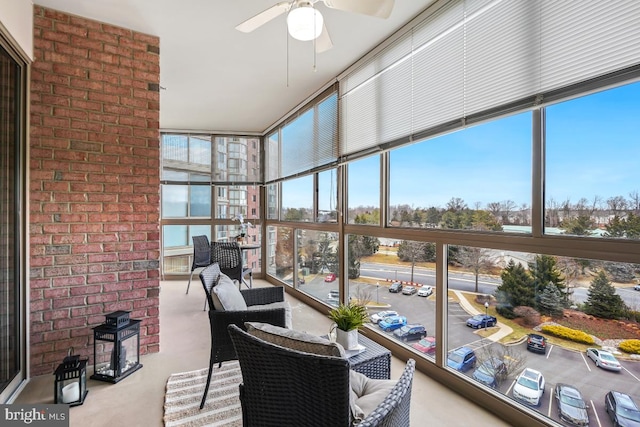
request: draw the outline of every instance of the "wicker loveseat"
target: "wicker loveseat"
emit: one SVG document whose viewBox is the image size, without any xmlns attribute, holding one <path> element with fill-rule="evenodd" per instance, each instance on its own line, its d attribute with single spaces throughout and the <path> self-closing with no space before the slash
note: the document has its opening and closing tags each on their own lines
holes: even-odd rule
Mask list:
<svg viewBox="0 0 640 427">
<path fill-rule="evenodd" d="M 407 361 L 404 371 L 398 381 L 388 380 L 370 380 L 350 369 L 348 360 L 344 357 L 320 355 L 296 350 L 271 343 L 250 334 L 232 324 L 228 330 L 235 346 L 242 373 L 243 382 L 240 386 L 240 396 L 244 426 L 303 426 L 307 427 L 344 426 L 358 425 L 363 427 L 374 426 L 403 427 L 410 425 L 410 401 L 415 362 L 411 359 Z M 362 418 L 354 417 L 354 401 L 358 403 L 370 396 L 354 396 L 352 384 L 355 374 L 371 382 L 361 388 L 365 390 L 376 390 L 376 382 L 386 385 L 383 394 L 369 398 L 369 410 Z"/>
</svg>

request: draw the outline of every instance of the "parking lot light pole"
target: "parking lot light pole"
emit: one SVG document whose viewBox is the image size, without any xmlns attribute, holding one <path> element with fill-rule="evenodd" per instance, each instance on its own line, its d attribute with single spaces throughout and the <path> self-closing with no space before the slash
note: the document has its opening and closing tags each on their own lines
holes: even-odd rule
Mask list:
<svg viewBox="0 0 640 427">
<path fill-rule="evenodd" d="M 487 322 L 488 311 L 489 303 L 487 302 L 486 301 L 484 305 L 485 307 L 485 333 L 487 329 L 487 325 L 488 321 Z"/>
<path fill-rule="evenodd" d="M 376 282 L 376 303 L 379 304 L 379 282 Z"/>
</svg>

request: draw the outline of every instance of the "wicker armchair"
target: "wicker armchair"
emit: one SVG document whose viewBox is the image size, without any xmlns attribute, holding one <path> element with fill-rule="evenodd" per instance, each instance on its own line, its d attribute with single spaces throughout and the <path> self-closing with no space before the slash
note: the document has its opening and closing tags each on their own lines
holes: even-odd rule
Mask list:
<svg viewBox="0 0 640 427">
<path fill-rule="evenodd" d="M 240 386 L 240 396 L 244 426 L 285 426 L 296 425 L 308 427 L 315 426 L 351 426 L 350 403 L 350 370 L 348 360 L 340 357 L 324 356 L 293 350 L 269 343 L 248 333 L 232 324 L 228 330 L 236 349 L 242 373 L 243 382 Z M 400 427 L 410 426 L 410 399 L 415 363 L 411 358 L 407 363 L 402 375 L 386 398 L 357 425 L 362 427 L 377 426 Z"/>
<path fill-rule="evenodd" d="M 243 265 L 242 251 L 237 242 L 211 242 L 211 263 L 218 263 L 221 271 L 232 279 L 238 282 L 239 287 L 243 281 L 243 278 L 248 274 L 252 279 L 252 269 Z"/>
<path fill-rule="evenodd" d="M 208 376 L 204 393 L 200 407 L 201 410 L 205 403 L 214 364 L 218 363 L 220 368 L 222 362 L 237 359 L 236 352 L 228 332 L 227 326 L 233 324 L 245 329 L 244 322 L 257 322 L 268 323 L 285 328 L 286 323 L 285 314 L 285 308 L 280 308 L 252 310 L 252 306 L 262 305 L 284 301 L 284 288 L 278 287 L 252 288 L 240 291 L 249 309 L 241 311 L 224 311 L 215 309 L 212 296 L 212 289 L 218 282 L 220 270 L 217 264 L 211 264 L 201 271 L 199 276 L 204 288 L 209 306 L 209 318 L 211 338 L 211 346 Z"/>
</svg>

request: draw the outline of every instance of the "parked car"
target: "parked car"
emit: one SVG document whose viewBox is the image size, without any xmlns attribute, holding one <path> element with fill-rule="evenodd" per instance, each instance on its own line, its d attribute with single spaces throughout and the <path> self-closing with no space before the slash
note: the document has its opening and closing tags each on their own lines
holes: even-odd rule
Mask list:
<svg viewBox="0 0 640 427">
<path fill-rule="evenodd" d="M 336 275 L 334 273 L 330 273 L 324 278 L 324 282 L 332 282 L 336 280 Z"/>
<path fill-rule="evenodd" d="M 399 282 L 394 282 L 390 285 L 389 290 L 389 292 L 396 293 L 401 292 L 403 287 L 401 283 Z"/>
<path fill-rule="evenodd" d="M 398 316 L 398 312 L 393 310 L 388 310 L 384 311 L 381 311 L 377 313 L 372 314 L 370 318 L 372 323 L 378 324 L 380 320 L 381 320 L 386 317 L 391 316 Z"/>
<path fill-rule="evenodd" d="M 640 291 L 640 284 L 636 284 L 634 287 L 634 290 L 639 291 Z"/>
<path fill-rule="evenodd" d="M 405 316 L 389 316 L 379 321 L 378 326 L 385 331 L 388 332 L 398 329 L 405 325 L 406 325 L 407 321 Z"/>
<path fill-rule="evenodd" d="M 527 342 L 527 350 L 535 352 L 546 354 L 547 344 L 546 338 L 541 335 L 532 333 L 528 335 Z"/>
<path fill-rule="evenodd" d="M 558 383 L 555 388 L 554 396 L 558 407 L 558 412 L 560 419 L 572 425 L 579 426 L 589 426 L 588 407 L 579 391 L 574 387 L 568 384 Z"/>
<path fill-rule="evenodd" d="M 434 337 L 427 336 L 416 343 L 412 344 L 412 347 L 423 353 L 428 354 L 434 354 L 436 347 L 436 341 Z"/>
<path fill-rule="evenodd" d="M 470 318 L 466 321 L 466 325 L 470 327 L 475 328 L 493 327 L 497 322 L 496 317 L 490 315 L 482 314 L 477 314 Z"/>
<path fill-rule="evenodd" d="M 506 377 L 507 373 L 507 369 L 506 365 L 502 359 L 495 357 L 491 357 L 482 362 L 478 368 L 473 372 L 472 377 L 482 383 L 494 388 L 497 387 L 498 383 Z"/>
<path fill-rule="evenodd" d="M 545 382 L 544 377 L 541 372 L 530 368 L 525 368 L 517 378 L 513 387 L 513 397 L 528 405 L 539 406 L 541 402 L 541 398 L 544 393 Z"/>
<path fill-rule="evenodd" d="M 635 427 L 640 426 L 640 411 L 637 405 L 629 395 L 615 391 L 609 391 L 605 396 L 605 408 L 615 427 Z"/>
<path fill-rule="evenodd" d="M 407 295 L 412 295 L 416 293 L 417 292 L 417 288 L 413 286 L 407 286 L 403 288 L 402 293 L 402 294 Z"/>
<path fill-rule="evenodd" d="M 418 296 L 427 297 L 433 294 L 433 290 L 432 286 L 427 285 L 420 287 L 417 293 Z"/>
<path fill-rule="evenodd" d="M 605 369 L 618 372 L 621 371 L 622 367 L 618 361 L 613 355 L 612 353 L 594 348 L 587 348 L 586 352 L 588 357 L 594 361 L 596 366 Z"/>
<path fill-rule="evenodd" d="M 473 350 L 467 347 L 463 346 L 449 352 L 447 358 L 447 364 L 448 366 L 457 370 L 463 372 L 475 367 L 476 361 L 476 356 Z"/>
<path fill-rule="evenodd" d="M 394 331 L 395 336 L 405 342 L 412 340 L 419 340 L 426 337 L 427 333 L 426 329 L 423 325 L 419 324 L 408 324 Z"/>
</svg>

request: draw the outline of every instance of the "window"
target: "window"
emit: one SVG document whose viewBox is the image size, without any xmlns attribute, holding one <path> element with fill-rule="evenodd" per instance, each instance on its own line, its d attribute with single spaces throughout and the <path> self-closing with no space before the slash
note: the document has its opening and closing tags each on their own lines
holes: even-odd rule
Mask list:
<svg viewBox="0 0 640 427">
<path fill-rule="evenodd" d="M 380 224 L 380 156 L 371 156 L 348 164 L 348 223 L 365 224 L 372 224 L 376 225 Z"/>
<path fill-rule="evenodd" d="M 640 113 L 640 83 L 635 83 L 546 107 L 546 151 L 545 234 L 567 234 L 580 236 L 631 239 L 640 239 L 640 170 L 635 160 L 640 157 L 640 146 L 638 138 L 640 127 L 636 120 Z"/>
<path fill-rule="evenodd" d="M 283 220 L 294 221 L 311 221 L 313 218 L 313 175 L 308 175 L 303 177 L 294 179 L 287 180 L 281 183 L 282 187 L 282 212 Z"/>
<path fill-rule="evenodd" d="M 459 229 L 487 231 L 531 232 L 531 120 L 531 113 L 527 112 L 462 130 L 390 151 L 390 203 L 388 215 L 388 225 L 406 227 Z"/>
</svg>

